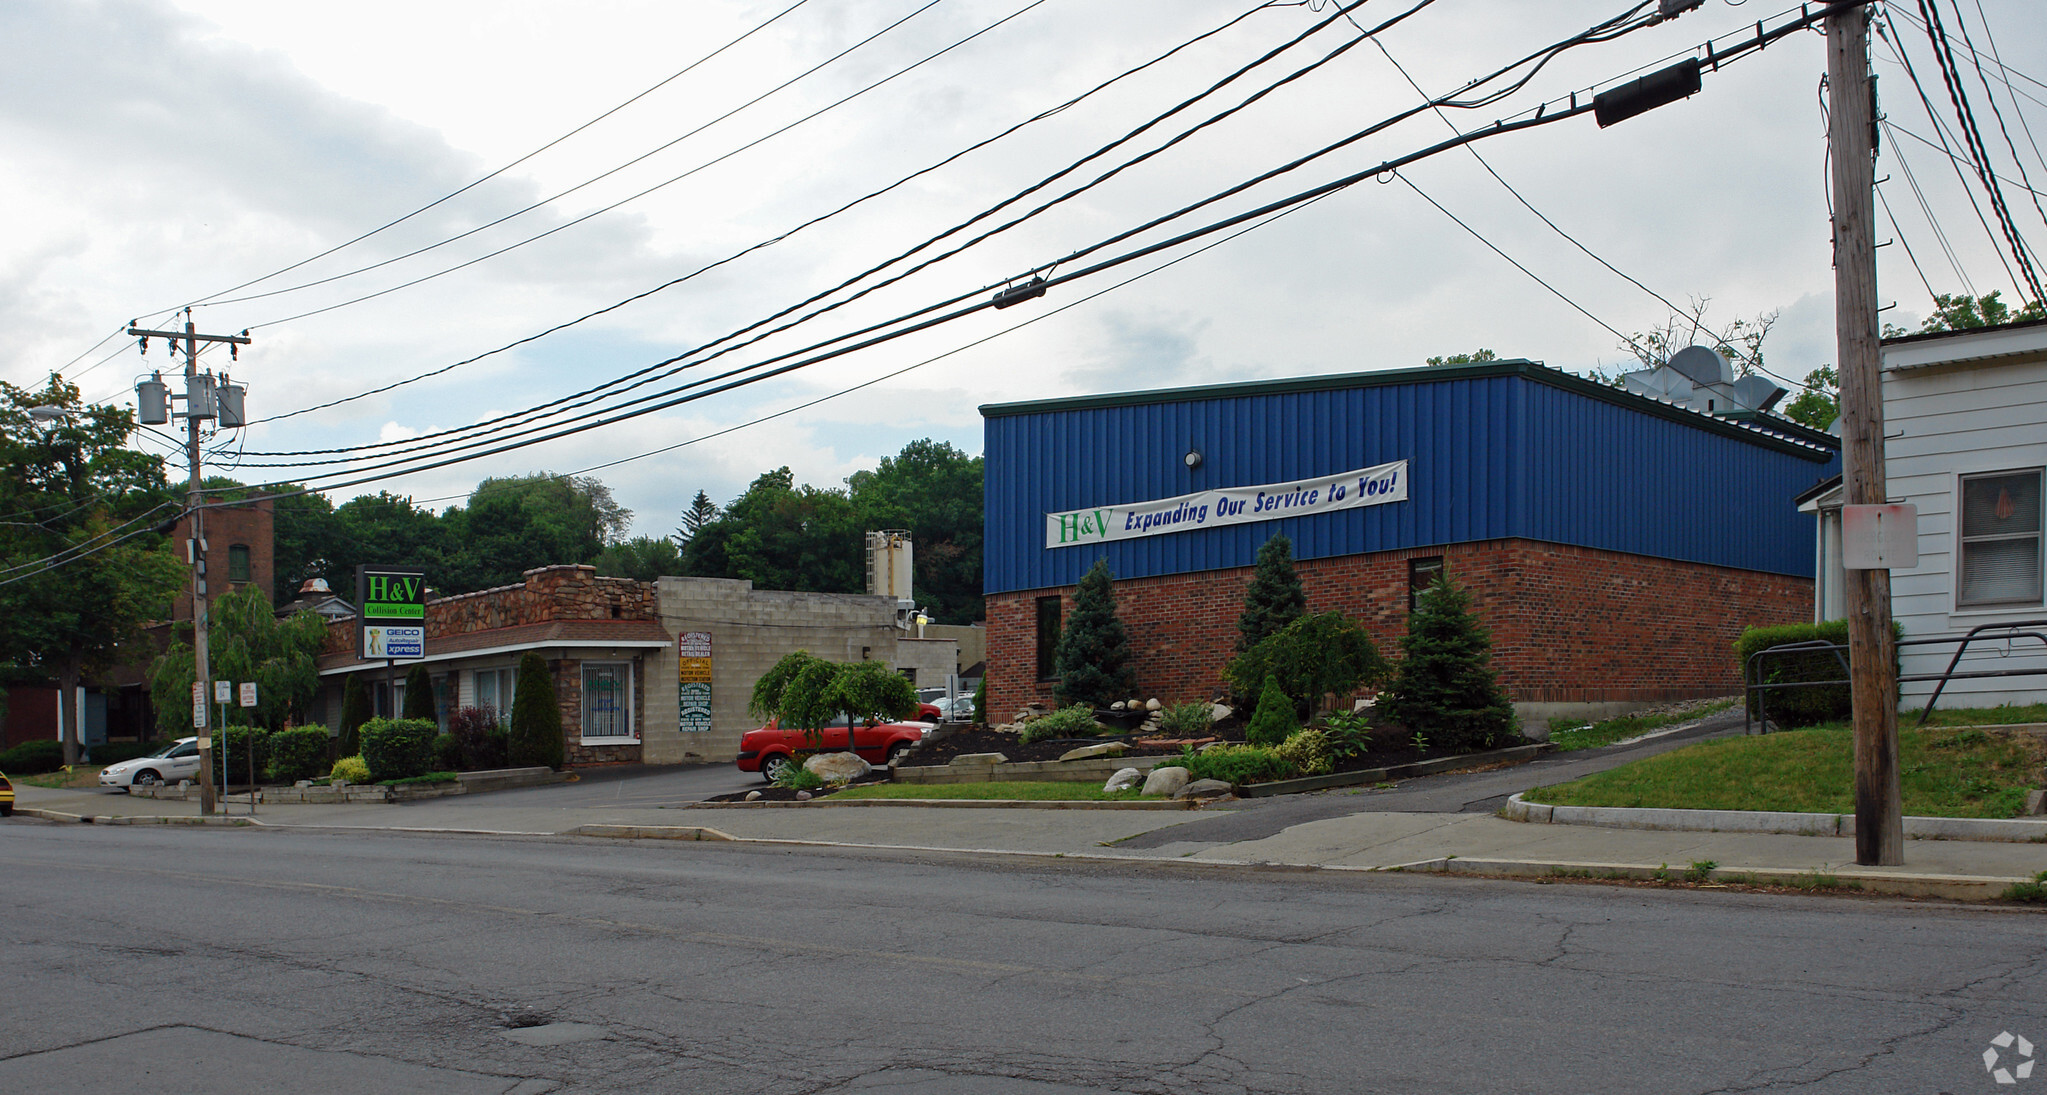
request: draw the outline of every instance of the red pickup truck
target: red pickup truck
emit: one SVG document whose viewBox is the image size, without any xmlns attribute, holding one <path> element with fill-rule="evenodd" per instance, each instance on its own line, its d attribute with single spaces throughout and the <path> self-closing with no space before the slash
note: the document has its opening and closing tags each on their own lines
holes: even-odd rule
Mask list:
<svg viewBox="0 0 2047 1095">
<path fill-rule="evenodd" d="M 783 730 L 775 720 L 742 736 L 736 761 L 740 771 L 759 772 L 767 782 L 774 782 L 784 770 L 796 763 L 796 755 L 827 751 L 844 751 L 847 743 L 847 719 L 843 716 L 819 731 Z M 859 727 L 853 738 L 854 753 L 877 767 L 889 762 L 918 742 L 932 729 L 932 724 L 921 722 L 866 722 Z"/>
</svg>

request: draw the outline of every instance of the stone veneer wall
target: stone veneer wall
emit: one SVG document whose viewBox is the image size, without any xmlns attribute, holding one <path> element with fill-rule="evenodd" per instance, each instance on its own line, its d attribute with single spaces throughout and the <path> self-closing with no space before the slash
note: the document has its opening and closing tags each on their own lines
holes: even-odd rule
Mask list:
<svg viewBox="0 0 2047 1095">
<path fill-rule="evenodd" d="M 1745 626 L 1800 622 L 1809 618 L 1813 583 L 1806 579 L 1527 540 L 1500 540 L 1302 561 L 1297 564 L 1310 612 L 1339 610 L 1365 624 L 1383 653 L 1394 660 L 1406 630 L 1409 559 L 1442 556 L 1452 578 L 1472 592 L 1474 609 L 1493 634 L 1495 667 L 1516 704 L 1662 701 L 1735 693 L 1741 688 L 1731 645 Z M 1139 695 L 1171 702 L 1211 698 L 1221 690 L 1221 669 L 1234 650 L 1237 621 L 1253 568 L 1244 567 L 1116 582 L 1119 614 L 1131 633 Z M 1052 683 L 1036 680 L 1036 600 L 1057 593 L 1070 619 L 1074 587 L 997 594 L 987 597 L 989 644 L 988 708 L 991 719 L 1006 720 L 1027 703 L 1053 704 Z"/>
<path fill-rule="evenodd" d="M 640 762 L 643 758 L 648 722 L 645 703 L 647 658 L 635 656 L 630 659 L 633 665 L 633 728 L 641 743 L 585 746 L 580 740 L 581 712 L 581 678 L 584 659 L 567 658 L 551 659 L 548 664 L 553 677 L 565 732 L 565 756 L 567 765 L 576 767 L 607 764 Z M 628 659 L 601 659 L 608 662 Z"/>
<path fill-rule="evenodd" d="M 665 715 L 649 721 L 644 738 L 646 762 L 730 761 L 736 754 L 740 736 L 760 723 L 746 711 L 755 681 L 784 654 L 801 648 L 829 661 L 879 660 L 895 665 L 898 634 L 892 601 L 889 597 L 757 590 L 746 580 L 664 577 L 658 581 L 659 617 L 671 637 L 698 630 L 712 635 L 712 729 L 684 734 L 676 725 L 677 667 L 675 651 L 648 659 L 646 700 Z"/>
<path fill-rule="evenodd" d="M 596 575 L 594 566 L 561 565 L 526 570 L 523 583 L 430 600 L 426 606 L 425 624 L 428 641 L 501 628 L 568 620 L 627 620 L 648 621 L 657 620 L 655 583 Z M 346 653 L 354 648 L 355 620 L 330 621 L 322 653 Z"/>
</svg>

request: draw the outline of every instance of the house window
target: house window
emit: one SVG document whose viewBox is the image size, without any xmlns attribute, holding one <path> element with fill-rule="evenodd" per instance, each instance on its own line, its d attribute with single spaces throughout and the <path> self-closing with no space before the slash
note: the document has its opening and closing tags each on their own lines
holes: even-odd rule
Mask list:
<svg viewBox="0 0 2047 1095">
<path fill-rule="evenodd" d="M 235 544 L 228 548 L 228 580 L 232 583 L 251 583 L 251 551 L 247 545 Z"/>
<path fill-rule="evenodd" d="M 2042 600 L 2042 470 L 2033 470 L 1967 476 L 1962 479 L 1960 558 L 1957 606 L 2038 605 Z"/>
<path fill-rule="evenodd" d="M 1056 675 L 1056 650 L 1061 624 L 1061 598 L 1056 596 L 1038 598 L 1036 602 L 1037 676 L 1040 681 L 1053 679 Z"/>
<path fill-rule="evenodd" d="M 1409 586 L 1408 609 L 1411 614 L 1415 609 L 1419 595 L 1428 589 L 1435 579 L 1444 572 L 1444 561 L 1442 557 L 1420 557 L 1409 559 Z"/>
<path fill-rule="evenodd" d="M 474 703 L 478 708 L 491 708 L 500 724 L 509 724 L 514 698 L 516 679 L 516 670 L 511 668 L 476 670 L 474 676 Z"/>
<path fill-rule="evenodd" d="M 596 741 L 635 741 L 632 723 L 632 667 L 630 663 L 602 663 L 584 662 L 582 668 L 582 704 L 581 739 L 586 745 Z"/>
</svg>

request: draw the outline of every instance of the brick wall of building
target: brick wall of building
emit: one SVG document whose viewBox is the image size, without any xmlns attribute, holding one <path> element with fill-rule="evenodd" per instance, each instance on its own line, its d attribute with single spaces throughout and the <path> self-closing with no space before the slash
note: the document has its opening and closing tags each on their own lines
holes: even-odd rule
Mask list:
<svg viewBox="0 0 2047 1095">
<path fill-rule="evenodd" d="M 274 600 L 273 534 L 274 530 L 274 503 L 266 497 L 248 503 L 205 510 L 204 523 L 209 598 L 237 589 L 252 585 Z M 173 620 L 191 620 L 193 611 L 188 581 L 182 585 L 172 604 Z M 232 581 L 231 560 L 237 547 L 247 549 L 249 564 L 247 581 Z M 179 520 L 172 534 L 172 542 L 182 554 L 184 541 L 192 537 L 192 518 L 188 516 Z"/>
<path fill-rule="evenodd" d="M 1726 694 L 1740 690 L 1730 646 L 1745 626 L 1800 622 L 1809 618 L 1813 584 L 1806 579 L 1525 540 L 1500 540 L 1302 561 L 1297 564 L 1310 611 L 1339 610 L 1366 625 L 1384 655 L 1396 659 L 1406 629 L 1410 559 L 1440 555 L 1454 580 L 1472 592 L 1474 610 L 1493 633 L 1495 668 L 1516 703 L 1646 702 Z M 1221 669 L 1234 650 L 1237 621 L 1253 568 L 1244 567 L 1117 582 L 1118 613 L 1132 636 L 1139 696 L 1171 702 L 1211 698 L 1221 691 Z M 1036 681 L 1036 601 L 1057 593 L 1068 619 L 1074 590 L 1069 587 L 988 596 L 988 707 L 991 720 L 1007 720 L 1026 703 L 1053 704 L 1051 681 Z"/>
</svg>

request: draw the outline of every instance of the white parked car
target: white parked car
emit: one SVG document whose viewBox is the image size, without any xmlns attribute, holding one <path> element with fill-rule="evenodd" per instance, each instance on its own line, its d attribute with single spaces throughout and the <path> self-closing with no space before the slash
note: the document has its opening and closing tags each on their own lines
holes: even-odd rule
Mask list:
<svg viewBox="0 0 2047 1095">
<path fill-rule="evenodd" d="M 125 787 L 178 781 L 196 776 L 200 766 L 200 756 L 196 737 L 184 737 L 149 755 L 106 766 L 99 775 L 99 785 L 111 787 Z"/>
</svg>

